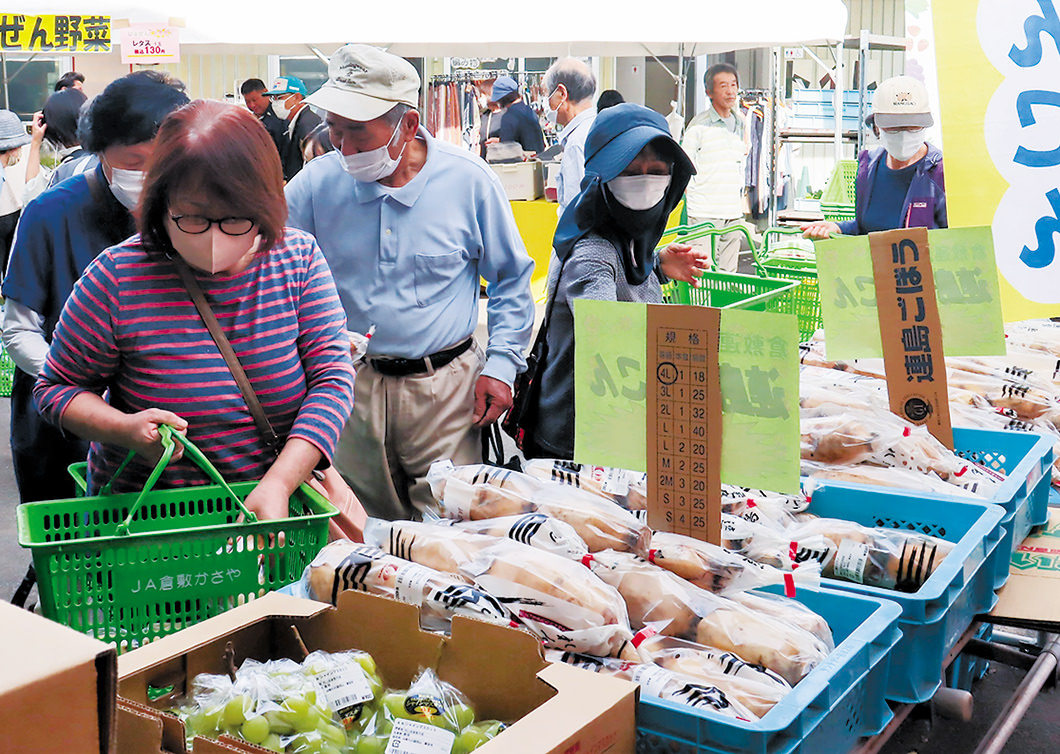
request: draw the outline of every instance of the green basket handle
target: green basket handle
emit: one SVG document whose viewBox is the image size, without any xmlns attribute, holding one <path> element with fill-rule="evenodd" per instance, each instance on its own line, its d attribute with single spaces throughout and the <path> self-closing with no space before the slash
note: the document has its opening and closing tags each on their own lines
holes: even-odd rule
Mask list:
<svg viewBox="0 0 1060 754">
<path fill-rule="evenodd" d="M 256 523 L 257 516 L 246 508 L 242 499 L 234 492 L 215 467 L 189 439 L 172 429 L 169 425 L 160 424 L 158 428 L 163 450 L 163 454 L 153 469 L 135 503 L 126 518 L 117 528 L 117 536 L 128 536 L 131 522 L 143 504 L 172 457 L 175 447 L 175 441 L 180 442 L 184 449 L 186 455 L 235 501 L 243 514 L 247 523 Z M 136 451 L 130 451 L 110 482 L 103 489 L 109 491 L 114 479 L 121 473 L 135 455 Z"/>
<path fill-rule="evenodd" d="M 715 255 L 715 237 L 734 232 L 742 233 L 746 239 L 752 252 L 752 260 L 759 277 L 766 277 L 765 272 L 759 262 L 756 247 L 752 237 L 745 225 L 741 224 L 728 226 L 720 228 L 708 227 L 710 223 L 704 223 L 698 226 L 691 226 L 697 230 L 691 230 L 685 234 L 680 236 L 672 242 L 686 243 L 691 240 L 697 240 L 703 238 L 711 238 L 711 268 L 716 270 L 717 266 Z M 665 248 L 664 244 L 656 248 L 657 252 Z"/>
<path fill-rule="evenodd" d="M 799 228 L 794 226 L 772 226 L 763 232 L 763 242 L 760 253 L 755 253 L 755 260 L 760 264 L 768 260 L 771 256 L 770 249 L 770 241 L 772 236 L 789 235 L 800 235 L 804 232 Z"/>
</svg>

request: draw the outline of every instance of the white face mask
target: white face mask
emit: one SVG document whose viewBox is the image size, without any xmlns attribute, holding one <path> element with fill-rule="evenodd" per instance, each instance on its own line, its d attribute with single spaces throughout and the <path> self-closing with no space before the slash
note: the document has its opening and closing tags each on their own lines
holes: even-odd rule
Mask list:
<svg viewBox="0 0 1060 754">
<path fill-rule="evenodd" d="M 620 176 L 606 183 L 607 188 L 619 203 L 630 210 L 639 211 L 651 209 L 660 203 L 665 196 L 670 184 L 671 177 L 667 175 L 636 175 L 634 176 Z"/>
<path fill-rule="evenodd" d="M 546 121 L 558 132 L 561 128 L 558 123 L 558 109 L 552 109 L 550 105 L 552 95 L 550 94 L 546 101 Z M 554 90 L 552 94 L 556 94 Z"/>
<path fill-rule="evenodd" d="M 291 111 L 286 104 L 286 98 L 282 99 L 278 98 L 271 101 L 273 111 L 280 120 L 286 120 Z"/>
<path fill-rule="evenodd" d="M 913 158 L 924 142 L 923 129 L 911 131 L 888 132 L 880 129 L 880 141 L 886 151 L 897 161 L 904 162 Z"/>
<path fill-rule="evenodd" d="M 395 172 L 400 161 L 407 142 L 403 143 L 399 154 L 396 158 L 390 157 L 389 148 L 398 134 L 401 127 L 400 121 L 387 143 L 378 148 L 364 152 L 360 152 L 349 155 L 339 153 L 342 158 L 345 171 L 355 179 L 362 182 L 374 182 L 390 176 Z"/>
<path fill-rule="evenodd" d="M 171 243 L 174 248 L 189 265 L 199 270 L 213 274 L 233 268 L 245 257 L 256 252 L 261 242 L 260 234 L 249 232 L 239 236 L 232 236 L 224 233 L 215 225 L 202 234 L 189 234 L 180 230 L 172 219 L 166 216 L 165 223 Z"/>
<path fill-rule="evenodd" d="M 142 191 L 144 180 L 144 172 L 137 170 L 127 170 L 111 167 L 111 178 L 109 184 L 112 193 L 119 202 L 130 211 L 136 208 Z"/>
</svg>

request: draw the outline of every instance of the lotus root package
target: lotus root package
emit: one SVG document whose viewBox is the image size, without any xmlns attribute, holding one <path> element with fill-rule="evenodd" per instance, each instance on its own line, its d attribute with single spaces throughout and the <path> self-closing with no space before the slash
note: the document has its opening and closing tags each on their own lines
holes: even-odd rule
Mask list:
<svg viewBox="0 0 1060 754">
<path fill-rule="evenodd" d="M 590 568 L 606 583 L 616 588 L 626 602 L 632 627 L 638 630 L 650 624 L 659 633 L 685 639 L 737 654 L 745 660 L 771 669 L 794 685 L 827 656 L 828 649 L 819 639 L 797 626 L 787 625 L 766 615 L 759 615 L 733 601 L 699 588 L 679 577 L 632 554 L 613 552 L 595 553 L 589 557 Z"/>
<path fill-rule="evenodd" d="M 461 567 L 475 557 L 479 551 L 494 544 L 497 538 L 428 523 L 409 521 L 387 521 L 370 518 L 365 527 L 365 543 L 379 548 L 392 555 L 450 574 L 459 575 Z"/>
<path fill-rule="evenodd" d="M 551 662 L 560 662 L 595 672 L 612 675 L 640 684 L 642 695 L 674 701 L 698 709 L 709 710 L 730 718 L 752 721 L 759 719 L 772 705 L 769 701 L 759 699 L 759 694 L 743 694 L 741 688 L 731 693 L 717 686 L 708 684 L 701 678 L 683 675 L 654 664 L 634 663 L 608 658 L 549 650 L 545 658 Z"/>
<path fill-rule="evenodd" d="M 588 547 L 570 524 L 542 513 L 528 513 L 520 515 L 470 521 L 460 521 L 442 520 L 458 530 L 495 537 L 506 538 L 574 560 L 579 561 L 588 553 Z"/>
<path fill-rule="evenodd" d="M 632 514 L 617 504 L 572 487 L 543 481 L 511 470 L 483 465 L 474 465 L 455 467 L 447 460 L 432 465 L 428 478 L 435 496 L 441 503 L 444 514 L 448 517 L 463 520 L 480 520 L 536 512 L 542 513 L 568 523 L 583 540 L 591 552 L 612 549 L 647 554 L 651 530 Z"/>
<path fill-rule="evenodd" d="M 572 461 L 553 459 L 530 459 L 524 464 L 523 473 L 537 479 L 572 486 L 616 503 L 629 511 L 647 510 L 647 477 L 645 473 L 613 468 L 580 464 Z"/>
<path fill-rule="evenodd" d="M 310 598 L 335 604 L 339 591 L 356 590 L 393 598 L 419 607 L 423 627 L 432 630 L 448 631 L 452 615 L 463 615 L 502 625 L 511 624 L 507 611 L 490 595 L 468 584 L 461 578 L 390 555 L 375 547 L 339 540 L 326 545 L 304 572 L 303 581 Z"/>
</svg>

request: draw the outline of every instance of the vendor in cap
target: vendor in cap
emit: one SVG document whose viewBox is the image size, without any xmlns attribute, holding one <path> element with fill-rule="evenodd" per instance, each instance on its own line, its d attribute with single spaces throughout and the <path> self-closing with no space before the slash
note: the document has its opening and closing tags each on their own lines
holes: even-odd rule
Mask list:
<svg viewBox="0 0 1060 754">
<path fill-rule="evenodd" d="M 490 108 L 503 114 L 500 124 L 499 137 L 500 142 L 518 142 L 526 152 L 536 153 L 544 150 L 544 140 L 539 119 L 531 108 L 523 100 L 517 82 L 509 76 L 502 76 L 495 80 L 489 102 Z"/>
<path fill-rule="evenodd" d="M 535 312 L 529 285 L 533 264 L 525 249 L 499 178 L 484 162 L 467 151 L 435 139 L 421 125 L 417 106 L 421 81 L 414 67 L 402 58 L 368 45 L 350 44 L 338 49 L 329 62 L 327 82 L 307 100 L 324 111 L 334 150 L 310 162 L 286 188 L 290 224 L 314 234 L 333 273 L 351 332 L 364 334 L 375 328 L 356 380 L 354 410 L 333 459 L 371 515 L 393 519 L 414 516 L 436 505 L 425 478 L 432 462 L 449 458 L 460 464 L 482 462 L 480 428 L 491 424 L 511 406 L 513 380 L 523 369 Z M 484 353 L 472 336 L 478 322 L 480 276 L 487 281 L 489 339 Z"/>
<path fill-rule="evenodd" d="M 524 438 L 523 450 L 527 457 L 574 458 L 574 315 L 576 299 L 652 303 L 662 303 L 661 283 L 670 278 L 693 283 L 711 265 L 709 251 L 674 243 L 659 253 L 655 252 L 673 209 L 678 205 L 695 170 L 689 158 L 672 137 L 664 116 L 637 104 L 622 103 L 597 114 L 585 144 L 585 175 L 580 192 L 562 214 L 554 238 L 550 269 L 546 359 L 539 365 L 540 391 L 532 410 L 537 416 L 537 426 L 532 437 Z"/>
<path fill-rule="evenodd" d="M 884 80 L 875 91 L 873 110 L 867 120 L 883 147 L 860 153 L 856 185 L 855 219 L 842 222 L 819 221 L 802 226 L 806 238 L 823 239 L 834 233 L 853 235 L 908 227 L 946 228 L 947 221 L 942 152 L 924 140 L 924 130 L 934 124 L 926 89 L 920 81 L 905 75 Z"/>
<path fill-rule="evenodd" d="M 285 181 L 290 181 L 302 168 L 305 162 L 302 150 L 302 144 L 306 137 L 321 123 L 321 119 L 308 106 L 305 99 L 307 92 L 305 84 L 297 76 L 278 77 L 265 95 L 271 100 L 272 110 L 286 125 L 287 142 L 283 146 L 281 157 Z"/>
</svg>

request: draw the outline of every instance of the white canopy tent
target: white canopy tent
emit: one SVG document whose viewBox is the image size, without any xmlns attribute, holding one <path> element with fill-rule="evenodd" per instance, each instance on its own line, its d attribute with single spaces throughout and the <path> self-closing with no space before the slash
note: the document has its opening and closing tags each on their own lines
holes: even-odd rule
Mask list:
<svg viewBox="0 0 1060 754">
<path fill-rule="evenodd" d="M 576 0 L 559 5 L 544 3 L 534 10 L 482 6 L 472 9 L 419 0 L 396 2 L 317 2 L 302 6 L 286 3 L 269 7 L 217 0 L 111 1 L 90 4 L 49 0 L 16 0 L 5 7 L 5 13 L 48 14 L 110 14 L 116 24 L 171 21 L 183 27 L 181 45 L 187 53 L 213 54 L 218 53 L 302 55 L 314 47 L 328 54 L 342 44 L 353 41 L 376 44 L 402 56 L 552 57 L 571 54 L 583 56 L 700 55 L 757 47 L 785 46 L 842 39 L 846 28 L 847 10 L 842 0 L 676 0 L 657 7 L 643 3 Z"/>
</svg>

